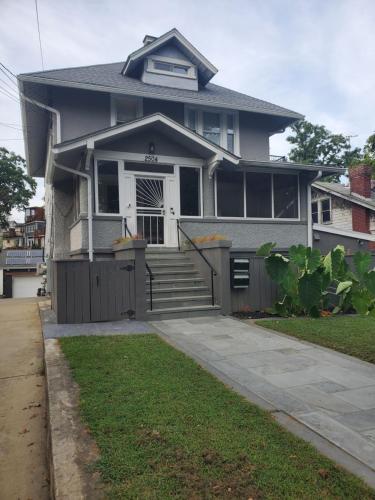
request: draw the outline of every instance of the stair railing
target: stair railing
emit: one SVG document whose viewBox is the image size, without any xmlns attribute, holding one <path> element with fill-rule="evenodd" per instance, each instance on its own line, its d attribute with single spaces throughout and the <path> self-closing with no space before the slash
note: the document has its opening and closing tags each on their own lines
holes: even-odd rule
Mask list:
<svg viewBox="0 0 375 500">
<path fill-rule="evenodd" d="M 180 237 L 179 233 L 181 232 L 184 235 L 186 239 L 191 245 L 198 253 L 200 256 L 209 267 L 210 268 L 211 282 L 211 294 L 212 306 L 216 305 L 215 304 L 214 291 L 214 276 L 217 276 L 217 273 L 215 269 L 205 256 L 200 248 L 198 248 L 196 244 L 193 241 L 182 228 L 180 224 L 180 222 L 177 218 L 177 225 L 178 247 L 180 251 L 181 249 L 180 241 Z"/>
<path fill-rule="evenodd" d="M 152 282 L 154 278 L 153 274 L 147 262 L 145 262 L 146 269 L 148 273 L 149 277 L 150 291 L 149 289 L 150 295 L 150 309 L 152 312 L 153 308 L 153 287 Z M 127 224 L 127 221 L 125 217 L 124 219 L 124 233 L 126 237 L 127 233 L 132 239 L 134 237 L 133 236 Z"/>
</svg>

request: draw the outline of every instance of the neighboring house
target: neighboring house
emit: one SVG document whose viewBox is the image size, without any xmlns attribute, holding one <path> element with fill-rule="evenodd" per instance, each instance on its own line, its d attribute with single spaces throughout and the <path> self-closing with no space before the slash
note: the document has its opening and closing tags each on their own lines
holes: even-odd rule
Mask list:
<svg viewBox="0 0 375 500">
<path fill-rule="evenodd" d="M 337 244 L 343 244 L 349 252 L 360 250 L 375 250 L 375 190 L 371 179 L 372 171 L 371 166 L 361 165 L 349 170 L 349 186 L 338 183 L 326 182 L 317 182 L 313 183 L 312 198 L 313 245 L 325 252 L 328 251 Z"/>
<path fill-rule="evenodd" d="M 341 170 L 330 166 L 302 165 L 270 158 L 269 138 L 302 118 L 301 114 L 211 83 L 218 70 L 175 28 L 159 37 L 145 36 L 142 46 L 124 58 L 125 62 L 54 70 L 25 74 L 18 76 L 22 107 L 22 114 L 28 171 L 32 175 L 46 179 L 46 255 L 51 260 L 72 258 L 96 260 L 112 258 L 112 241 L 125 233 L 125 223 L 132 233 L 142 234 L 150 246 L 176 247 L 178 243 L 177 220 L 190 237 L 221 233 L 231 240 L 234 252 L 252 254 L 263 242 L 276 241 L 279 250 L 296 243 L 311 244 L 310 186 L 319 171 L 325 176 Z"/>
<path fill-rule="evenodd" d="M 24 246 L 28 248 L 44 248 L 45 244 L 44 237 L 45 239 L 45 231 L 46 223 L 45 218 L 44 207 L 28 207 L 25 211 L 24 238 Z"/>
<path fill-rule="evenodd" d="M 2 249 L 22 247 L 24 242 L 24 223 L 18 223 L 15 221 L 9 221 L 9 225 L 8 228 L 2 231 L 2 235 L 1 247 Z"/>
</svg>

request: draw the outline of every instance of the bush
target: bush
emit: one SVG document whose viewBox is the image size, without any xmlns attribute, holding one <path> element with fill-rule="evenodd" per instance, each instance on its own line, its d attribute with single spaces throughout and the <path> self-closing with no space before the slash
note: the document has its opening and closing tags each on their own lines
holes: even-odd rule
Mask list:
<svg viewBox="0 0 375 500">
<path fill-rule="evenodd" d="M 257 255 L 265 257 L 266 268 L 269 275 L 279 286 L 281 293 L 281 299 L 275 305 L 275 312 L 283 316 L 304 315 L 319 317 L 333 302 L 338 303 L 333 310 L 334 314 L 352 309 L 358 313 L 375 316 L 375 269 L 370 269 L 372 258 L 369 253 L 358 252 L 353 256 L 355 272 L 350 271 L 345 258 L 345 250 L 343 246 L 338 245 L 324 257 L 318 249 L 314 249 L 300 245 L 291 247 L 287 256 L 277 253 L 272 253 L 276 243 L 266 243 L 258 250 Z M 331 295 L 335 295 L 335 300 L 330 300 Z"/>
</svg>

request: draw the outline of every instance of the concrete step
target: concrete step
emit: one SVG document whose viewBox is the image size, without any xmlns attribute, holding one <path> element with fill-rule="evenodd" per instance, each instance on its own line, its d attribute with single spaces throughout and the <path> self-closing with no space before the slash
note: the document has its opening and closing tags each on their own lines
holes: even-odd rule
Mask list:
<svg viewBox="0 0 375 500">
<path fill-rule="evenodd" d="M 194 265 L 190 262 L 172 263 L 168 261 L 169 262 L 163 263 L 152 263 L 148 262 L 149 267 L 151 268 L 152 272 L 163 271 L 167 273 L 183 270 L 195 270 Z"/>
<path fill-rule="evenodd" d="M 189 258 L 182 254 L 175 254 L 177 255 L 171 254 L 173 255 L 154 255 L 150 256 L 146 255 L 146 261 L 149 265 L 153 264 L 171 262 L 169 263 L 173 263 L 192 262 Z"/>
<path fill-rule="evenodd" d="M 212 305 L 212 299 L 211 295 L 203 295 L 199 296 L 176 296 L 173 298 L 168 297 L 158 298 L 153 297 L 153 310 L 162 309 L 166 307 L 171 308 L 181 308 L 193 306 L 199 306 Z M 150 304 L 150 298 L 148 295 L 147 300 L 148 304 Z"/>
<path fill-rule="evenodd" d="M 187 318 L 205 316 L 218 315 L 222 312 L 220 306 L 215 305 L 215 306 L 210 305 L 204 306 L 199 305 L 197 306 L 185 307 L 171 308 L 159 309 L 151 311 L 147 311 L 148 320 L 158 320 L 178 318 Z"/>
<path fill-rule="evenodd" d="M 201 286 L 205 285 L 204 279 L 199 276 L 195 277 L 171 278 L 165 279 L 161 277 L 156 277 L 153 281 L 153 289 L 160 290 L 166 288 L 179 288 L 185 286 Z M 149 278 L 146 281 L 146 288 L 149 288 Z"/>
<path fill-rule="evenodd" d="M 207 295 L 210 293 L 208 287 L 204 286 L 195 286 L 191 287 L 159 288 L 153 287 L 153 298 L 171 298 L 181 296 L 190 297 L 194 297 L 198 296 Z M 147 287 L 146 290 L 147 295 L 149 296 L 149 287 Z"/>
<path fill-rule="evenodd" d="M 152 269 L 152 273 L 155 279 L 162 279 L 185 278 L 200 278 L 200 276 L 198 272 L 194 268 L 191 270 L 179 270 L 175 270 L 171 271 L 161 270 L 153 271 Z M 146 275 L 146 284 L 149 279 L 149 275 L 146 271 L 145 277 Z"/>
</svg>

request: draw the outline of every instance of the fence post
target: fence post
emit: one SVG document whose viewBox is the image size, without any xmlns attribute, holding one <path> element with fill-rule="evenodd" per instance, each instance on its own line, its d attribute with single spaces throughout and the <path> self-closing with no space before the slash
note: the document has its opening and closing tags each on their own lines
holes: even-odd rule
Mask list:
<svg viewBox="0 0 375 500">
<path fill-rule="evenodd" d="M 146 284 L 146 273 L 145 250 L 147 246 L 146 240 L 130 240 L 123 243 L 114 244 L 113 249 L 115 256 L 115 260 L 130 260 L 134 261 L 135 298 L 134 297 L 135 311 L 135 319 L 140 320 L 145 320 L 147 315 Z"/>
</svg>

